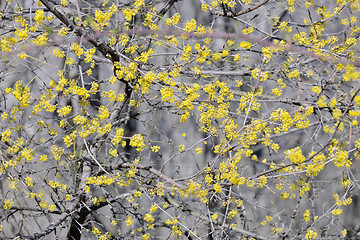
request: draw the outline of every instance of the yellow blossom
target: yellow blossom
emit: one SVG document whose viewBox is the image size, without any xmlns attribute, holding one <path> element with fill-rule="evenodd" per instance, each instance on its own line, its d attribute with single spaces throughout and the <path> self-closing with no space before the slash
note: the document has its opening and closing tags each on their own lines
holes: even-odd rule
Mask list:
<svg viewBox="0 0 360 240">
<path fill-rule="evenodd" d="M 314 86 L 312 89 L 313 92 L 319 95 L 321 92 L 321 88 L 318 86 Z"/>
<path fill-rule="evenodd" d="M 305 239 L 311 240 L 309 239 L 315 239 L 317 236 L 317 232 L 314 231 L 310 229 L 308 229 L 306 234 Z"/>
<path fill-rule="evenodd" d="M 249 28 L 244 29 L 243 28 L 242 33 L 246 35 L 251 33 L 255 30 L 254 29 L 253 27 L 249 27 Z"/>
<path fill-rule="evenodd" d="M 11 199 L 6 199 L 4 200 L 4 204 L 3 208 L 6 210 L 11 208 L 13 204 L 13 200 Z"/>
<path fill-rule="evenodd" d="M 144 219 L 146 221 L 149 223 L 153 223 L 154 222 L 154 218 L 151 216 L 153 215 L 151 215 L 147 213 L 146 212 Z"/>
<path fill-rule="evenodd" d="M 188 23 L 187 21 L 184 31 L 189 32 L 194 31 L 196 28 L 196 21 L 195 19 L 191 19 Z"/>
<path fill-rule="evenodd" d="M 130 146 L 135 147 L 136 147 L 137 152 L 138 151 L 143 151 L 143 150 L 145 146 L 144 142 L 143 141 L 143 136 L 140 134 L 135 134 L 135 135 L 131 137 L 130 142 Z"/>
</svg>

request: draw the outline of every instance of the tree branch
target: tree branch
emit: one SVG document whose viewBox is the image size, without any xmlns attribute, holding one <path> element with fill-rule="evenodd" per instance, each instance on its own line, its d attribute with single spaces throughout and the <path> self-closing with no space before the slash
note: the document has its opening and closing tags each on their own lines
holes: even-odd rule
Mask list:
<svg viewBox="0 0 360 240">
<path fill-rule="evenodd" d="M 72 215 L 73 211 L 75 211 L 76 207 L 76 205 L 74 205 L 70 207 L 70 210 L 65 211 L 60 217 L 57 221 L 51 224 L 44 230 L 40 232 L 36 233 L 32 235 L 22 236 L 18 236 L 18 239 L 27 240 L 36 240 L 46 236 L 51 233 L 61 224 L 70 216 Z M 12 237 L 10 238 L 0 238 L 2 240 L 13 240 L 14 238 Z"/>
<path fill-rule="evenodd" d="M 326 144 L 319 150 L 314 154 L 303 161 L 301 164 L 311 161 L 312 159 L 323 151 L 324 151 L 327 146 L 331 143 L 335 135 L 336 134 L 342 120 L 340 120 L 337 124 L 333 133 L 330 137 Z M 272 169 L 267 170 L 261 173 L 259 173 L 249 178 L 250 179 L 255 179 L 267 174 L 278 171 L 291 166 L 295 166 L 296 164 L 292 162 L 291 163 Z M 344 119 L 345 116 L 349 110 L 349 109 L 352 104 L 351 104 L 356 96 L 360 91 L 360 87 L 354 94 L 352 98 L 349 102 L 346 109 L 343 113 L 340 119 Z"/>
<path fill-rule="evenodd" d="M 53 4 L 53 3 L 46 0 L 40 0 L 49 11 L 51 12 L 62 22 L 69 28 L 74 31 L 76 35 L 85 39 L 99 50 L 106 58 L 108 54 L 112 57 L 111 58 L 112 62 L 118 62 L 120 58 L 115 49 L 112 48 L 108 43 L 100 41 L 93 36 L 87 33 L 85 29 L 76 25 L 73 21 L 69 20 L 65 15 L 61 13 L 56 9 L 57 5 Z"/>
<path fill-rule="evenodd" d="M 78 198 L 74 199 L 76 208 L 79 208 L 81 204 L 82 206 L 79 211 L 74 211 L 71 218 L 69 229 L 67 236 L 67 239 L 72 240 L 80 240 L 81 238 L 81 226 L 84 222 L 89 212 L 85 205 L 83 207 L 82 203 L 86 202 L 85 201 L 86 194 L 83 192 L 83 188 L 85 187 L 87 179 L 90 177 L 91 173 L 91 169 L 89 165 L 88 166 L 88 162 L 83 160 L 82 162 L 82 166 L 80 167 L 81 171 L 81 176 L 77 191 L 80 192 L 80 196 Z"/>
<path fill-rule="evenodd" d="M 182 185 L 183 184 L 178 183 L 173 179 L 169 177 L 168 177 L 159 171 L 150 166 L 140 165 L 142 164 L 126 163 L 121 163 L 116 166 L 111 168 L 113 170 L 124 168 L 137 168 L 143 170 L 145 170 L 155 175 L 164 180 L 172 185 L 177 187 L 181 189 L 186 189 L 186 186 Z"/>
<path fill-rule="evenodd" d="M 246 14 L 253 11 L 257 9 L 268 2 L 270 1 L 268 0 L 263 0 L 265 1 L 261 2 L 254 6 L 241 11 L 232 15 L 229 16 L 234 17 L 235 17 Z"/>
</svg>

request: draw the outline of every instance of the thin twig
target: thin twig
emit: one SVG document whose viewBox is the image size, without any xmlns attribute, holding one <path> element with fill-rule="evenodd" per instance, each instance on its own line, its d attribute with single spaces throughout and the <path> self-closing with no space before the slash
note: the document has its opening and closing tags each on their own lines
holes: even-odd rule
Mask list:
<svg viewBox="0 0 360 240">
<path fill-rule="evenodd" d="M 84 143 L 86 147 L 87 151 L 90 156 L 99 167 L 100 169 L 109 175 L 111 174 L 103 168 L 103 167 L 97 160 L 90 150 L 86 141 L 86 139 L 84 139 Z"/>
</svg>

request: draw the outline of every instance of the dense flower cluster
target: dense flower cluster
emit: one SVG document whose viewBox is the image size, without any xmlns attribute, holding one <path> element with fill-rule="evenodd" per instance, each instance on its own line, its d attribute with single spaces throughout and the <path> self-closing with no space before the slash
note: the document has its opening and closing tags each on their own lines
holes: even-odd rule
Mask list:
<svg viewBox="0 0 360 240">
<path fill-rule="evenodd" d="M 150 239 L 160 226 L 176 238 L 231 238 L 235 233 L 256 239 L 271 235 L 275 238 L 297 237 L 305 239 L 315 239 L 320 237 L 335 238 L 347 237 L 346 229 L 326 232 L 323 224 L 325 218 L 341 227 L 340 218 L 351 203 L 358 181 L 354 166 L 360 158 L 360 138 L 359 134 L 360 98 L 357 82 L 360 77 L 358 46 L 360 27 L 356 25 L 360 9 L 358 0 L 337 0 L 327 5 L 322 0 L 290 1 L 275 5 L 268 1 L 200 0 L 198 16 L 187 16 L 181 11 L 174 13 L 171 1 L 164 6 L 159 3 L 134 0 L 123 3 L 107 0 L 90 3 L 62 0 L 52 7 L 53 1 L 32 1 L 28 10 L 11 0 L 0 4 L 1 31 L 0 46 L 2 61 L 1 82 L 5 79 L 2 91 L 0 124 L 1 138 L 0 174 L 4 174 L 5 195 L 1 201 L 0 235 L 10 217 L 20 212 L 24 223 L 37 216 L 25 211 L 35 211 L 52 222 L 74 204 L 73 215 L 87 213 L 92 219 L 88 222 L 76 216 L 77 228 L 99 239 L 113 239 L 116 231 L 124 238 Z M 330 193 L 334 197 L 319 208 L 317 198 Z M 279 200 L 286 202 L 290 209 L 279 208 Z M 211 19 L 211 25 L 201 17 L 202 12 Z M 272 10 L 279 10 L 283 15 L 275 16 Z M 47 234 L 48 228 L 38 230 Z"/>
</svg>

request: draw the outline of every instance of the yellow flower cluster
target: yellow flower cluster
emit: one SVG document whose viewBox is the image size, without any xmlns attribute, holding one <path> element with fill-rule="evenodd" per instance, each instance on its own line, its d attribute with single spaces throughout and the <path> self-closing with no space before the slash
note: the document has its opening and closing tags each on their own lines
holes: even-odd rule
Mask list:
<svg viewBox="0 0 360 240">
<path fill-rule="evenodd" d="M 255 30 L 254 29 L 253 27 L 249 27 L 249 28 L 244 29 L 243 28 L 242 33 L 246 35 L 251 33 Z"/>
<path fill-rule="evenodd" d="M 333 161 L 335 166 L 338 167 L 344 167 L 342 166 L 350 167 L 351 163 L 352 165 L 351 159 L 348 159 L 348 152 L 344 150 L 340 150 L 332 147 L 328 150 L 330 151 L 330 156 L 333 156 Z"/>
<path fill-rule="evenodd" d="M 83 47 L 82 49 L 81 46 L 79 44 L 75 43 L 73 43 L 71 48 L 75 53 L 78 57 L 79 56 L 83 55 L 84 51 Z"/>
<path fill-rule="evenodd" d="M 27 86 L 24 87 L 21 80 L 20 80 L 16 82 L 15 87 L 16 85 L 15 90 L 10 89 L 11 93 L 14 97 L 19 103 L 18 106 L 20 107 L 27 108 L 30 104 L 30 88 Z"/>
<path fill-rule="evenodd" d="M 18 186 L 19 180 L 17 178 L 9 177 L 8 176 L 8 180 L 7 178 L 8 182 L 9 188 L 15 190 L 15 189 L 18 190 Z"/>
<path fill-rule="evenodd" d="M 172 16 L 173 17 L 167 19 L 166 22 L 167 25 L 172 26 L 178 24 L 178 23 L 180 19 L 180 15 L 181 14 L 177 13 L 176 14 Z"/>
<path fill-rule="evenodd" d="M 44 11 L 42 10 L 37 10 L 35 11 L 35 15 L 34 19 L 37 25 L 41 26 L 43 23 L 44 15 Z"/>
<path fill-rule="evenodd" d="M 66 106 L 62 108 L 57 110 L 57 112 L 61 117 L 66 115 L 70 113 L 72 109 L 72 107 L 68 105 L 69 106 Z"/>
<path fill-rule="evenodd" d="M 40 46 L 45 45 L 48 43 L 48 33 L 45 33 L 32 40 L 33 44 L 36 45 Z"/>
<path fill-rule="evenodd" d="M 95 17 L 96 23 L 92 22 L 92 27 L 95 28 L 99 28 L 101 29 L 107 26 L 109 26 L 109 23 L 111 18 L 117 10 L 117 9 L 116 5 L 113 4 L 110 8 L 109 6 L 109 11 L 105 12 L 104 12 L 100 10 L 96 10 L 95 13 Z"/>
<path fill-rule="evenodd" d="M 110 116 L 108 108 L 107 108 L 104 106 L 100 106 L 99 108 L 98 115 L 100 120 L 104 120 Z"/>
<path fill-rule="evenodd" d="M 151 224 L 155 221 L 154 220 L 153 216 L 147 213 L 146 212 L 144 219 L 148 224 L 148 227 L 151 228 L 153 227 L 153 224 Z"/>
<path fill-rule="evenodd" d="M 333 197 L 336 201 L 336 205 L 339 206 L 346 206 L 351 204 L 352 202 L 352 198 L 350 197 L 345 199 L 341 199 L 337 193 L 335 193 L 334 192 Z"/>
<path fill-rule="evenodd" d="M 51 152 L 53 155 L 55 159 L 55 160 L 59 160 L 64 153 L 64 149 L 61 147 L 55 146 L 57 145 L 52 145 L 51 148 Z"/>
<path fill-rule="evenodd" d="M 10 129 L 6 129 L 2 134 L 1 136 L 1 140 L 4 142 L 8 142 L 10 139 L 11 134 L 11 130 Z"/>
<path fill-rule="evenodd" d="M 302 163 L 305 159 L 305 157 L 302 153 L 302 152 L 301 148 L 297 147 L 296 148 L 290 149 L 285 151 L 286 157 L 290 159 L 290 161 L 298 165 Z"/>
<path fill-rule="evenodd" d="M 147 62 L 150 56 L 150 55 L 155 53 L 151 47 L 150 49 L 146 51 L 141 53 L 140 56 L 135 58 L 135 61 L 139 61 L 145 63 Z"/>
<path fill-rule="evenodd" d="M 166 41 L 166 42 L 175 47 L 177 46 L 179 42 L 177 38 L 173 35 L 169 36 L 166 36 L 164 37 Z"/>
<path fill-rule="evenodd" d="M 191 19 L 191 20 L 187 22 L 185 27 L 184 30 L 186 32 L 191 32 L 195 30 L 196 28 L 196 21 L 195 19 Z"/>
<path fill-rule="evenodd" d="M 87 118 L 84 116 L 78 115 L 74 117 L 73 120 L 75 124 L 83 124 L 87 122 Z"/>
<path fill-rule="evenodd" d="M 332 214 L 335 216 L 340 215 L 342 213 L 342 209 L 341 208 L 337 208 L 333 210 L 332 209 Z"/>
<path fill-rule="evenodd" d="M 325 164 L 325 155 L 322 153 L 320 153 L 313 157 L 313 163 L 309 164 L 306 168 L 306 172 L 307 176 L 313 177 L 318 175 L 320 171 L 324 168 Z M 308 155 L 312 156 L 311 155 L 315 154 L 315 152 L 312 152 Z"/>
<path fill-rule="evenodd" d="M 20 154 L 19 159 L 25 159 L 29 161 L 31 161 L 35 153 L 35 150 L 31 149 L 27 149 L 27 147 L 23 148 L 23 149 Z"/>
<path fill-rule="evenodd" d="M 28 186 L 30 188 L 32 188 L 34 185 L 33 179 L 29 176 L 28 175 L 25 179 L 25 183 L 27 187 Z"/>
<path fill-rule="evenodd" d="M 3 208 L 6 210 L 11 209 L 11 208 L 13 204 L 13 199 L 4 199 L 4 203 Z"/>
<path fill-rule="evenodd" d="M 178 229 L 177 225 L 174 225 L 172 226 L 171 235 L 180 236 L 182 235 L 182 231 L 179 229 Z"/>
<path fill-rule="evenodd" d="M 70 134 L 63 137 L 64 143 L 66 146 L 67 147 L 71 147 L 69 146 L 73 145 L 74 142 L 76 138 L 76 133 L 74 132 Z"/>
<path fill-rule="evenodd" d="M 240 47 L 247 49 L 250 49 L 252 45 L 251 43 L 244 41 L 243 40 L 240 44 Z"/>
<path fill-rule="evenodd" d="M 63 27 L 59 30 L 58 35 L 61 36 L 65 36 L 68 32 L 68 28 L 67 27 Z"/>
<path fill-rule="evenodd" d="M 306 209 L 304 213 L 303 212 L 303 217 L 304 221 L 308 222 L 309 221 L 311 220 L 310 210 Z"/>
<path fill-rule="evenodd" d="M 4 52 L 10 52 L 12 51 L 12 47 L 19 41 L 15 38 L 9 37 L 7 37 L 3 35 L 1 37 L 1 42 L 0 40 L 1 46 L 1 50 Z"/>
<path fill-rule="evenodd" d="M 84 56 L 85 56 L 84 62 L 89 63 L 92 61 L 92 57 L 95 53 L 96 49 L 94 48 L 96 47 L 92 48 L 84 52 Z"/>
<path fill-rule="evenodd" d="M 309 239 L 315 239 L 317 236 L 317 232 L 314 231 L 310 229 L 308 229 L 306 234 L 305 239 L 311 240 Z"/>
<path fill-rule="evenodd" d="M 116 133 L 114 137 L 112 138 L 111 142 L 114 146 L 115 145 L 119 144 L 121 140 L 124 133 L 124 130 L 121 128 L 117 128 L 116 131 Z"/>
<path fill-rule="evenodd" d="M 144 142 L 143 141 L 143 136 L 140 134 L 135 134 L 135 135 L 131 137 L 130 142 L 130 146 L 135 147 L 136 147 L 137 152 L 138 151 L 143 151 L 143 150 L 145 146 Z"/>
<path fill-rule="evenodd" d="M 154 72 L 150 71 L 145 74 L 144 77 L 140 77 L 138 81 L 142 89 L 141 91 L 142 93 L 146 93 L 148 92 L 150 87 L 152 83 L 156 80 L 157 76 Z"/>
<path fill-rule="evenodd" d="M 115 70 L 116 68 L 115 73 L 117 78 L 120 79 L 124 78 L 127 81 L 129 81 L 135 78 L 136 77 L 137 65 L 135 62 L 131 62 L 126 68 L 126 66 L 122 66 L 119 62 L 115 62 L 114 64 Z"/>
<path fill-rule="evenodd" d="M 108 176 L 110 177 L 103 175 L 99 176 L 93 177 L 88 177 L 86 180 L 86 184 L 91 185 L 89 184 L 99 185 L 97 186 L 106 185 L 110 185 L 114 183 L 117 179 L 117 177 L 115 176 Z"/>
<path fill-rule="evenodd" d="M 204 45 L 202 46 L 198 43 L 196 43 L 194 47 L 196 51 L 197 50 L 198 51 L 198 55 L 199 55 L 197 59 L 195 60 L 199 63 L 202 63 L 206 61 L 207 57 L 209 57 L 209 56 L 211 52 L 211 51 L 208 47 Z"/>
<path fill-rule="evenodd" d="M 29 34 L 27 29 L 23 29 L 17 28 L 14 33 L 15 36 L 19 38 L 20 41 L 23 41 L 27 39 L 29 35 Z"/>
<path fill-rule="evenodd" d="M 62 184 L 54 181 L 52 180 L 51 179 L 48 183 L 50 187 L 60 189 L 65 190 L 67 189 L 67 185 L 66 184 Z"/>
<path fill-rule="evenodd" d="M 252 77 L 259 80 L 260 81 L 266 81 L 269 77 L 269 73 L 264 71 L 259 70 L 261 69 L 256 68 L 254 69 L 253 69 L 251 73 Z"/>
<path fill-rule="evenodd" d="M 162 87 L 160 90 L 161 95 L 162 95 L 161 99 L 165 102 L 175 103 L 174 102 L 176 101 L 176 97 L 174 96 L 174 92 L 172 88 L 168 87 Z"/>
<path fill-rule="evenodd" d="M 192 46 L 191 46 L 188 44 L 183 47 L 182 57 L 181 55 L 180 60 L 187 61 L 190 59 L 191 52 L 192 50 Z"/>
</svg>

